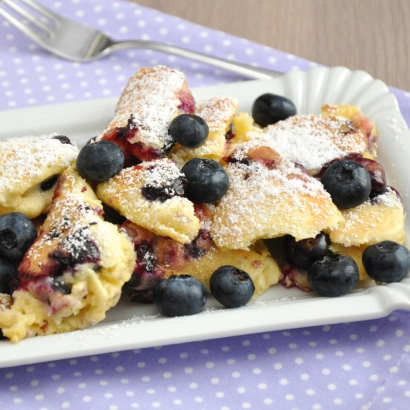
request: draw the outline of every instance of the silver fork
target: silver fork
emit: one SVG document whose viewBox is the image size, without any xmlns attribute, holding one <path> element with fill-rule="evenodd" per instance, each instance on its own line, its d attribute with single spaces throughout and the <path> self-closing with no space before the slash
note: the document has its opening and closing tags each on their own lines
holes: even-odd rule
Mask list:
<svg viewBox="0 0 410 410">
<path fill-rule="evenodd" d="M 30 8 L 23 7 L 15 0 L 0 0 L 0 14 L 25 35 L 51 53 L 68 60 L 80 62 L 86 62 L 98 59 L 117 51 L 129 48 L 148 49 L 167 53 L 194 60 L 220 68 L 247 77 L 255 79 L 269 79 L 283 74 L 278 72 L 222 59 L 171 45 L 152 41 L 139 40 L 115 41 L 99 30 L 76 22 L 57 14 L 34 0 L 19 0 Z M 16 15 L 20 16 L 23 20 L 19 19 Z M 32 12 L 35 11 L 38 15 Z"/>
</svg>

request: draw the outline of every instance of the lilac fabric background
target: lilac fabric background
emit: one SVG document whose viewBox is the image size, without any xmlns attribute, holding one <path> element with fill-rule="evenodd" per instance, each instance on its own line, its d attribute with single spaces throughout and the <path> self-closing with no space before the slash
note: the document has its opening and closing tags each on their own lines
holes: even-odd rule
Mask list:
<svg viewBox="0 0 410 410">
<path fill-rule="evenodd" d="M 5 409 L 156 409 L 298 409 L 410 409 L 410 314 L 398 310 L 384 319 L 275 332 L 124 352 L 10 368 L 0 369 L 0 408 Z M 0 106 L 2 110 L 119 95 L 128 77 L 139 68 L 160 63 L 181 69 L 186 73 L 191 87 L 244 80 L 238 76 L 176 57 L 147 51 L 127 50 L 100 61 L 82 65 L 58 59 L 41 50 L 4 21 L 0 19 Z M 306 70 L 316 64 L 285 53 L 123 1 L 101 0 L 41 0 L 44 4 L 70 17 L 102 29 L 116 39 L 142 38 L 168 42 L 218 56 L 285 72 L 296 68 Z M 394 89 L 405 118 L 410 124 L 410 93 Z"/>
</svg>

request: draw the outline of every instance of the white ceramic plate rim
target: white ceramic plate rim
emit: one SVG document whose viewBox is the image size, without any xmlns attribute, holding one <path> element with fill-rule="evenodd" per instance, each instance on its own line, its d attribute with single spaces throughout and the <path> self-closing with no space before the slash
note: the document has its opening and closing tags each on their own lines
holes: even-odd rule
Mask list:
<svg viewBox="0 0 410 410">
<path fill-rule="evenodd" d="M 6 341 L 0 342 L 0 367 L 13 366 L 118 351 L 285 329 L 358 321 L 383 317 L 397 309 L 410 309 L 410 278 L 406 278 L 402 282 L 383 286 L 374 286 L 354 292 L 341 298 L 325 298 L 302 292 L 296 289 L 286 289 L 279 285 L 271 288 L 256 302 L 242 308 L 230 310 L 221 308 L 211 297 L 207 303 L 207 309 L 199 315 L 179 318 L 163 318 L 158 316 L 154 306 L 136 305 L 123 300 L 109 312 L 106 319 L 94 327 L 79 331 L 29 339 L 16 344 Z M 352 104 L 361 107 L 365 115 L 374 120 L 380 131 L 379 148 L 380 152 L 379 159 L 386 169 L 389 183 L 398 189 L 404 200 L 405 212 L 409 212 L 410 200 L 406 181 L 410 180 L 410 133 L 400 112 L 396 98 L 389 91 L 385 84 L 362 71 L 351 71 L 342 67 L 328 68 L 318 68 L 305 72 L 294 71 L 276 79 L 265 81 L 251 81 L 194 89 L 194 94 L 197 99 L 218 95 L 236 96 L 240 103 L 239 110 L 250 112 L 252 103 L 256 97 L 266 92 L 271 92 L 287 96 L 295 102 L 299 113 L 318 113 L 323 103 Z M 0 139 L 29 135 L 38 135 L 56 132 L 67 136 L 80 145 L 103 130 L 112 117 L 117 98 L 109 98 L 12 110 L 0 112 Z M 410 233 L 408 220 L 405 233 Z"/>
</svg>

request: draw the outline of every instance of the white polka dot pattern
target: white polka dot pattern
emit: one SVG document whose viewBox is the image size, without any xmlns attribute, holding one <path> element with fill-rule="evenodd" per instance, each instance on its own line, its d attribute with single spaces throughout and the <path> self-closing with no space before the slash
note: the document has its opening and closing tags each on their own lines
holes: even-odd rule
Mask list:
<svg viewBox="0 0 410 410">
<path fill-rule="evenodd" d="M 401 409 L 410 397 L 410 384 L 408 379 L 410 343 L 409 313 L 400 311 L 384 319 L 270 333 L 122 352 L 5 369 L 0 370 L 1 404 L 6 404 L 8 410 L 36 404 L 37 408 L 162 408 L 211 409 L 266 408 L 271 405 L 292 409 L 328 409 L 339 408 L 360 409 L 381 408 L 388 403 L 391 408 Z"/>
<path fill-rule="evenodd" d="M 280 409 L 405 409 L 410 401 L 410 314 L 399 310 L 385 319 L 311 328 L 274 332 L 185 344 L 129 351 L 4 369 L 0 369 L 0 407 L 9 410 L 26 408 L 47 409 L 193 409 L 218 409 L 223 410 L 275 408 Z M 204 65 L 173 56 L 144 50 L 128 50 L 89 64 L 78 64 L 58 59 L 42 50 L 4 21 L 0 19 L 0 110 L 119 95 L 128 77 L 140 67 L 156 64 L 170 65 L 186 72 L 191 87 L 242 80 L 235 75 Z M 206 28 L 124 1 L 100 0 L 41 1 L 61 13 L 101 29 L 117 39 L 140 38 L 166 42 L 237 61 L 279 70 L 306 69 L 316 65 L 292 55 Z M 392 89 L 398 99 L 405 118 L 410 120 L 410 93 Z"/>
<path fill-rule="evenodd" d="M 0 109 L 13 108 L 113 96 L 119 95 L 127 79 L 140 67 L 158 64 L 171 65 L 186 72 L 191 87 L 243 80 L 236 75 L 178 57 L 148 50 L 125 50 L 98 61 L 86 64 L 71 63 L 52 56 L 28 39 L 23 37 L 16 29 L 4 20 L 0 20 L 0 88 L 4 97 L 0 100 Z M 115 39 L 139 38 L 169 43 L 245 63 L 286 71 L 295 68 L 308 69 L 312 64 L 299 58 L 295 67 L 295 58 L 257 44 L 248 42 L 223 33 L 204 28 L 171 16 L 167 16 L 159 12 L 122 1 L 113 2 L 105 0 L 55 1 L 43 1 L 44 4 L 69 17 L 105 31 Z M 281 61 L 280 68 L 277 61 Z"/>
</svg>

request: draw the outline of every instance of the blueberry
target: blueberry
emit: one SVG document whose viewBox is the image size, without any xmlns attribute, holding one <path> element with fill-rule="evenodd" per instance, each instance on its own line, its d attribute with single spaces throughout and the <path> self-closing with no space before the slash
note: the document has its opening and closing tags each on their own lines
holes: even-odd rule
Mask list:
<svg viewBox="0 0 410 410">
<path fill-rule="evenodd" d="M 226 265 L 215 270 L 210 279 L 210 289 L 211 293 L 219 303 L 229 308 L 234 308 L 246 305 L 252 297 L 255 291 L 255 287 L 251 277 L 245 271 L 230 265 Z"/>
<path fill-rule="evenodd" d="M 365 158 L 358 158 L 354 160 L 363 165 L 368 171 L 370 175 L 371 181 L 371 192 L 370 196 L 374 197 L 385 192 L 387 188 L 387 184 L 385 172 L 383 166 L 379 163 L 373 160 Z"/>
<path fill-rule="evenodd" d="M 25 253 L 37 237 L 37 231 L 35 225 L 28 217 L 21 213 L 15 212 L 0 215 L 0 255 L 14 262 L 20 262 L 22 259 Z"/>
<path fill-rule="evenodd" d="M 96 181 L 100 182 L 105 181 L 117 174 L 123 169 L 125 160 L 124 153 L 118 145 L 110 141 L 105 140 L 85 145 L 81 150 L 78 155 L 76 163 L 79 174 L 84 178 L 91 181 Z"/>
<path fill-rule="evenodd" d="M 330 239 L 328 235 L 324 233 L 320 233 L 314 238 L 310 238 L 299 241 L 296 241 L 294 237 L 288 235 L 284 238 L 283 247 L 286 260 L 295 267 L 306 270 L 317 260 L 329 254 Z"/>
<path fill-rule="evenodd" d="M 68 144 L 73 145 L 70 140 L 67 136 L 59 135 L 55 135 L 57 136 L 52 137 L 52 139 L 56 139 L 60 141 L 60 143 L 64 144 Z"/>
<path fill-rule="evenodd" d="M 410 253 L 407 248 L 393 241 L 383 241 L 366 248 L 362 256 L 362 261 L 366 271 L 371 278 L 377 281 L 389 283 L 401 281 L 408 273 L 410 269 Z"/>
<path fill-rule="evenodd" d="M 309 268 L 307 274 L 308 283 L 314 291 L 320 295 L 331 297 L 341 296 L 347 294 L 356 286 L 359 281 L 359 272 L 358 267 L 354 259 L 346 255 L 336 254 L 326 256 L 313 263 Z"/>
<path fill-rule="evenodd" d="M 63 295 L 69 294 L 71 293 L 71 289 L 70 288 L 62 279 L 58 277 L 53 277 L 55 278 L 51 278 L 51 288 L 55 291 L 60 293 Z"/>
<path fill-rule="evenodd" d="M 155 304 L 162 315 L 169 317 L 192 315 L 201 312 L 206 302 L 207 295 L 204 285 L 198 280 L 189 275 L 181 275 L 179 276 L 172 276 L 159 282 L 155 285 L 153 295 Z"/>
<path fill-rule="evenodd" d="M 14 264 L 3 258 L 0 258 L 0 293 L 6 294 L 10 294 L 11 292 L 10 287 L 10 283 L 13 279 L 17 278 L 18 274 L 17 269 Z"/>
<path fill-rule="evenodd" d="M 291 116 L 296 115 L 297 111 L 296 107 L 292 101 L 285 97 L 269 93 L 267 93 L 258 97 L 254 102 L 252 108 L 252 115 L 255 122 L 262 127 L 277 123 L 279 121 L 284 120 Z"/>
<path fill-rule="evenodd" d="M 174 118 L 171 123 L 169 129 L 169 133 L 173 139 L 184 147 L 193 148 L 200 146 L 206 139 L 209 132 L 209 128 L 206 122 L 200 117 L 196 115 L 190 114 L 181 114 Z"/>
<path fill-rule="evenodd" d="M 168 185 L 160 186 L 156 186 L 148 184 L 142 188 L 142 194 L 146 199 L 150 201 L 159 200 L 160 202 L 164 202 L 169 199 L 175 196 L 183 196 L 185 192 L 185 188 L 187 184 L 187 179 L 183 176 L 176 178 L 173 182 Z"/>
<path fill-rule="evenodd" d="M 371 178 L 369 173 L 364 166 L 354 161 L 344 160 L 340 160 L 333 163 L 324 173 L 321 179 L 322 184 L 331 197 L 336 206 L 341 209 L 347 209 L 355 207 L 359 205 L 368 199 L 371 191 Z"/>
<path fill-rule="evenodd" d="M 185 193 L 186 197 L 193 202 L 198 203 L 211 203 L 216 201 L 223 197 L 227 191 L 229 186 L 229 178 L 227 173 L 223 167 L 216 161 L 209 159 L 193 158 L 185 164 L 181 170 L 181 172 L 185 174 L 188 182 Z"/>
<path fill-rule="evenodd" d="M 54 186 L 58 179 L 59 175 L 54 175 L 49 178 L 45 180 L 41 183 L 40 187 L 42 191 L 46 191 L 50 189 Z"/>
</svg>

